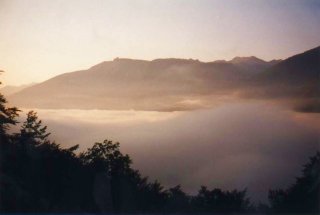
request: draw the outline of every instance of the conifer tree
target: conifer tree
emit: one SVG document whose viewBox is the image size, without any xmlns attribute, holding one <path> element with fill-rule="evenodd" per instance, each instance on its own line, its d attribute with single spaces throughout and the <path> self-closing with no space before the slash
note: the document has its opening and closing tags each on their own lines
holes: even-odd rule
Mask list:
<svg viewBox="0 0 320 215">
<path fill-rule="evenodd" d="M 20 131 L 20 136 L 22 140 L 28 143 L 32 143 L 36 145 L 47 143 L 49 143 L 48 139 L 47 138 L 51 134 L 47 132 L 47 126 L 42 126 L 42 121 L 38 119 L 37 113 L 33 111 L 29 111 L 27 114 L 27 118 L 25 122 L 23 124 Z"/>
<path fill-rule="evenodd" d="M 16 118 L 18 115 L 19 110 L 15 107 L 7 107 L 7 101 L 4 96 L 0 93 L 0 141 L 4 141 L 4 139 L 6 135 L 6 131 L 10 125 L 14 125 L 17 123 Z M 0 84 L 1 86 L 1 81 Z"/>
</svg>

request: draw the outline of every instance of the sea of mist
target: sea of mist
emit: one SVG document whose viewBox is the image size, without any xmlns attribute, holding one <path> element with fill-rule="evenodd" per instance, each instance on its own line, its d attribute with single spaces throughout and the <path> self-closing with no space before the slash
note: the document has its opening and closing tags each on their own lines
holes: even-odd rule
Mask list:
<svg viewBox="0 0 320 215">
<path fill-rule="evenodd" d="M 78 152 L 83 151 L 94 143 L 109 139 L 120 143 L 121 151 L 129 154 L 133 161 L 134 168 L 139 169 L 144 176 L 149 176 L 150 180 L 157 180 L 167 187 L 174 186 L 180 184 L 185 191 L 191 194 L 195 194 L 202 184 L 210 188 L 235 189 L 247 189 L 249 195 L 253 201 L 267 201 L 267 191 L 271 188 L 284 188 L 290 185 L 300 173 L 303 165 L 319 149 L 320 137 L 320 113 L 300 113 L 289 110 L 278 105 L 264 102 L 234 102 L 207 109 L 188 111 L 166 112 L 141 111 L 81 110 L 59 110 L 37 109 L 38 114 L 51 133 L 50 138 L 63 147 L 68 147 L 79 144 L 80 148 Z"/>
</svg>

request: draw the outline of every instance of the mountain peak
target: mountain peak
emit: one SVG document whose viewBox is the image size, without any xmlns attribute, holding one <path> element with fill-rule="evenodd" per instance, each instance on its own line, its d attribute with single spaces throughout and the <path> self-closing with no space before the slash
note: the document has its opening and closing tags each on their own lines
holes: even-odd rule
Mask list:
<svg viewBox="0 0 320 215">
<path fill-rule="evenodd" d="M 201 62 L 197 59 L 188 59 L 172 58 L 158 58 L 160 59 L 155 59 L 151 61 L 151 62 L 159 64 L 187 64 L 197 63 Z"/>
<path fill-rule="evenodd" d="M 117 57 L 115 58 L 114 58 L 112 62 L 118 62 L 122 63 L 125 62 L 123 63 L 138 62 L 149 62 L 146 60 L 133 59 L 129 58 L 121 58 Z"/>
<path fill-rule="evenodd" d="M 256 63 L 254 64 L 259 63 L 265 63 L 267 62 L 254 56 L 250 56 L 248 57 L 235 57 L 229 62 L 234 63 L 249 63 L 251 64 Z"/>
</svg>

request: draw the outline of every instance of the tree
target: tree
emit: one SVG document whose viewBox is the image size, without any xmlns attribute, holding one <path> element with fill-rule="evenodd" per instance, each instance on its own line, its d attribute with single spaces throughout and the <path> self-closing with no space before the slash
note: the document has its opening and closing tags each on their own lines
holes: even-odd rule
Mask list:
<svg viewBox="0 0 320 215">
<path fill-rule="evenodd" d="M 248 198 L 246 198 L 246 190 L 240 191 L 235 190 L 231 191 L 223 191 L 219 189 L 208 190 L 206 186 L 202 186 L 197 196 L 194 197 L 193 202 L 196 211 L 203 212 L 227 213 L 242 212 L 247 212 L 251 209 L 250 202 Z"/>
<path fill-rule="evenodd" d="M 320 204 L 319 206 L 320 198 L 320 152 L 318 152 L 310 158 L 309 162 L 305 165 L 302 171 L 302 176 L 297 178 L 295 183 L 286 190 L 270 190 L 268 195 L 270 204 L 273 212 L 296 213 L 320 213 Z"/>
<path fill-rule="evenodd" d="M 92 177 L 91 179 L 92 183 L 99 181 L 99 186 L 105 188 L 105 194 L 101 195 L 97 192 L 94 193 L 94 197 L 100 206 L 100 209 L 107 210 L 112 208 L 116 211 L 125 211 L 132 208 L 132 201 L 134 201 L 133 194 L 133 183 L 131 183 L 134 178 L 133 176 L 135 171 L 130 167 L 132 161 L 128 155 L 124 155 L 120 152 L 119 147 L 119 143 L 114 143 L 108 140 L 105 140 L 101 143 L 96 143 L 90 148 L 85 152 L 80 154 L 80 158 L 85 166 L 89 167 L 91 172 Z M 101 201 L 101 197 L 105 197 L 105 199 Z M 107 209 L 102 205 L 108 205 Z"/>
<path fill-rule="evenodd" d="M 17 190 L 16 184 L 14 179 L 10 177 L 7 173 L 7 171 L 10 167 L 10 163 L 15 157 L 15 149 L 12 144 L 11 135 L 8 134 L 7 131 L 9 127 L 15 125 L 17 122 L 16 118 L 17 118 L 19 110 L 15 107 L 7 107 L 7 101 L 4 96 L 0 92 L 0 210 L 1 212 L 12 199 L 20 197 L 17 195 L 15 196 L 11 194 Z M 0 84 L 1 86 L 1 81 Z"/>
<path fill-rule="evenodd" d="M 131 166 L 132 162 L 129 156 L 121 153 L 119 147 L 119 143 L 114 143 L 106 139 L 104 142 L 95 144 L 85 152 L 81 153 L 79 157 L 90 170 L 91 180 L 95 187 L 99 187 L 104 189 L 104 195 L 99 191 L 93 193 L 95 200 L 99 207 L 104 212 L 110 211 L 121 212 L 158 212 L 164 210 L 167 197 L 167 194 L 162 185 L 158 182 L 148 183 L 146 178 L 142 178 L 139 171 L 132 169 Z"/>
<path fill-rule="evenodd" d="M 174 187 L 169 189 L 168 192 L 167 211 L 172 212 L 188 212 L 190 209 L 190 198 L 187 194 L 183 192 L 180 185 L 178 185 Z"/>
<path fill-rule="evenodd" d="M 20 137 L 22 140 L 22 142 L 38 145 L 40 144 L 49 143 L 49 140 L 47 139 L 50 134 L 51 133 L 47 133 L 47 126 L 42 126 L 42 121 L 38 119 L 37 113 L 33 111 L 29 111 L 27 114 L 27 118 L 25 122 L 23 124 L 20 131 Z"/>
<path fill-rule="evenodd" d="M 17 119 L 18 115 L 19 110 L 15 107 L 6 107 L 7 101 L 4 96 L 0 93 L 0 141 L 3 142 L 6 136 L 6 131 L 10 125 L 15 125 L 17 122 L 16 117 Z M 1 81 L 0 84 L 1 86 Z"/>
<path fill-rule="evenodd" d="M 90 148 L 85 152 L 80 154 L 80 157 L 86 165 L 91 165 L 98 170 L 102 171 L 106 171 L 109 175 L 116 174 L 125 173 L 125 172 L 130 170 L 130 166 L 132 162 L 129 156 L 128 155 L 124 155 L 120 152 L 119 148 L 120 144 L 118 143 L 112 143 L 114 142 L 107 140 L 105 140 L 101 143 L 96 143 Z"/>
<path fill-rule="evenodd" d="M 84 195 L 79 195 L 79 189 L 85 185 L 85 183 L 79 183 L 78 179 L 86 173 L 82 168 L 82 164 L 74 153 L 78 146 L 75 146 L 68 149 L 61 149 L 60 146 L 48 140 L 49 133 L 46 132 L 47 127 L 42 125 L 35 112 L 32 111 L 27 114 L 27 119 L 23 124 L 19 133 L 12 135 L 8 135 L 4 132 L 5 141 L 1 141 L 0 174 L 0 211 L 5 212 L 56 212 L 61 211 L 65 212 L 69 211 L 83 211 L 78 209 L 80 207 L 84 208 L 80 202 L 85 198 Z M 17 123 L 12 116 L 12 120 L 7 120 L 5 124 L 13 125 Z M 8 109 L 3 104 L 2 113 Z M 3 131 L 5 132 L 7 127 L 5 125 Z"/>
</svg>

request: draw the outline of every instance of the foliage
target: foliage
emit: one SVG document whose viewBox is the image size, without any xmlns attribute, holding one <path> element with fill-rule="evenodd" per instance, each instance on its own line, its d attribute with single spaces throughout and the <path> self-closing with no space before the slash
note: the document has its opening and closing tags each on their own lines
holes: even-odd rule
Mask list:
<svg viewBox="0 0 320 215">
<path fill-rule="evenodd" d="M 193 200 L 198 210 L 202 212 L 214 212 L 218 213 L 229 212 L 244 212 L 249 211 L 250 207 L 250 204 L 249 199 L 246 198 L 246 190 L 240 191 L 234 190 L 230 192 L 230 191 L 223 192 L 222 190 L 218 189 L 209 190 L 204 186 L 202 186 L 198 194 Z"/>
<path fill-rule="evenodd" d="M 23 140 L 20 141 L 25 142 L 29 142 L 30 144 L 34 144 L 38 145 L 40 144 L 49 143 L 48 139 L 47 139 L 50 134 L 51 133 L 47 133 L 47 126 L 42 126 L 42 121 L 37 119 L 39 118 L 38 117 L 36 113 L 37 112 L 31 111 L 27 113 L 27 118 L 26 120 L 21 127 L 20 134 L 16 134 Z"/>
<path fill-rule="evenodd" d="M 310 158 L 309 162 L 305 165 L 302 172 L 302 176 L 297 178 L 295 183 L 292 186 L 285 190 L 269 190 L 269 199 L 273 212 L 292 213 L 319 213 L 320 211 L 320 156 L 320 152 L 317 152 L 314 156 Z"/>
<path fill-rule="evenodd" d="M 5 132 L 9 127 L 10 125 L 14 125 L 17 123 L 16 118 L 18 115 L 19 110 L 15 107 L 6 107 L 7 101 L 4 96 L 0 93 L 0 141 L 5 141 Z M 1 86 L 1 81 L 0 84 Z"/>
</svg>

